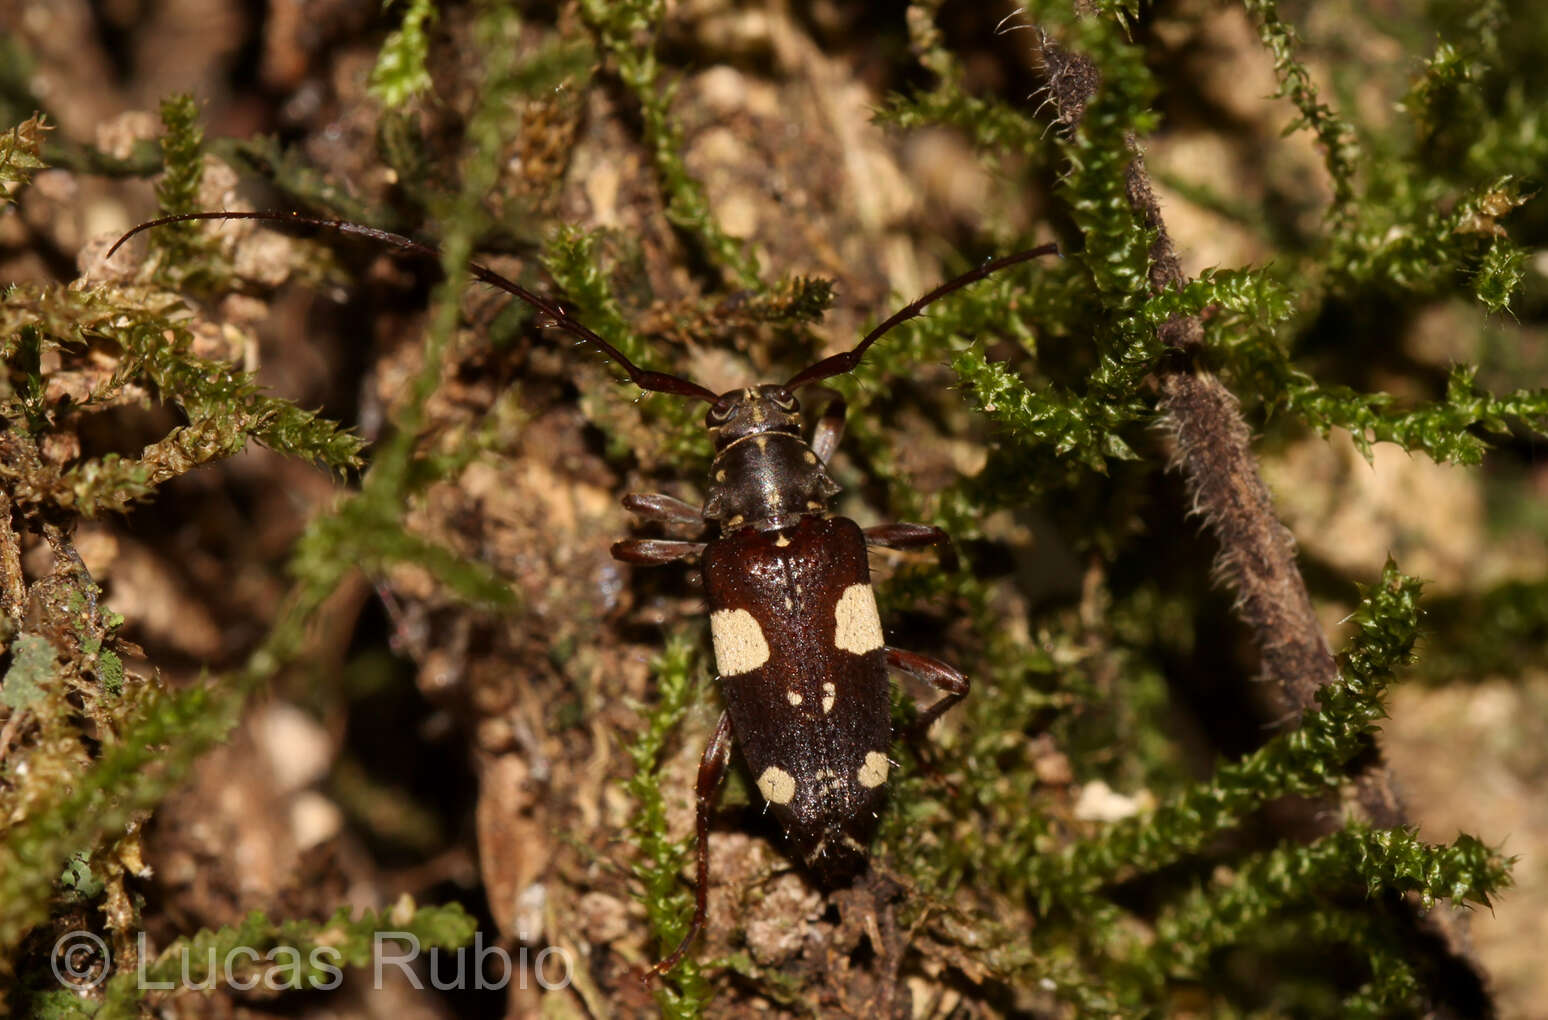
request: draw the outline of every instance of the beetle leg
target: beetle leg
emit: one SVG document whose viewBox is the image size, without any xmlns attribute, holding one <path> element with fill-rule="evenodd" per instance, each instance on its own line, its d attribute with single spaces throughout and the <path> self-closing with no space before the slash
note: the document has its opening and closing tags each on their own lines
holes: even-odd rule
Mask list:
<svg viewBox="0 0 1548 1020">
<path fill-rule="evenodd" d="M 618 560 L 637 565 L 654 566 L 695 559 L 702 553 L 706 543 L 670 540 L 646 539 L 628 539 L 614 543 L 611 549 L 612 556 Z"/>
<path fill-rule="evenodd" d="M 705 522 L 700 508 L 669 495 L 656 493 L 629 493 L 622 499 L 622 506 L 631 513 L 645 520 L 674 524 L 694 525 L 702 528 Z"/>
<path fill-rule="evenodd" d="M 824 387 L 814 388 L 828 400 L 814 428 L 810 448 L 824 465 L 829 464 L 842 438 L 847 407 L 845 400 L 837 391 Z"/>
<path fill-rule="evenodd" d="M 949 572 L 955 572 L 958 566 L 957 554 L 948 534 L 938 527 L 911 523 L 894 523 L 863 529 L 867 544 L 899 549 L 904 549 L 934 546 L 943 569 Z"/>
<path fill-rule="evenodd" d="M 729 712 L 724 710 L 701 758 L 696 788 L 696 871 L 695 910 L 687 933 L 675 949 L 650 969 L 646 977 L 657 977 L 670 971 L 678 963 L 692 942 L 704 928 L 707 912 L 709 869 L 708 834 L 714 801 L 728 763 L 732 736 Z"/>
<path fill-rule="evenodd" d="M 888 668 L 906 673 L 924 681 L 942 692 L 942 697 L 934 704 L 921 712 L 910 734 L 911 739 L 921 737 L 939 716 L 967 695 L 970 689 L 970 680 L 953 667 L 934 658 L 888 646 L 885 650 L 885 661 Z"/>
</svg>

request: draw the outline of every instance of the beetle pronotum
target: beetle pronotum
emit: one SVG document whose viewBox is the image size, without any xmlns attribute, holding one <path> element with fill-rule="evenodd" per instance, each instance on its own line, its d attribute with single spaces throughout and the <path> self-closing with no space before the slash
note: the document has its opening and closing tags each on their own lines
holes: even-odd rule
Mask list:
<svg viewBox="0 0 1548 1020">
<path fill-rule="evenodd" d="M 994 272 L 1058 250 L 1049 244 L 987 262 L 910 302 L 867 333 L 855 347 L 807 366 L 785 382 L 716 393 L 682 376 L 643 369 L 553 301 L 475 262 L 468 265 L 471 276 L 510 293 L 545 315 L 546 323 L 604 352 L 642 389 L 703 401 L 716 452 L 702 508 L 664 494 L 628 494 L 623 505 L 641 519 L 683 525 L 716 524 L 720 535 L 705 541 L 627 539 L 611 547 L 616 559 L 643 566 L 701 559 L 715 656 L 726 704 L 701 759 L 696 788 L 696 908 L 686 937 L 650 971 L 659 975 L 674 966 L 703 927 L 707 910 L 709 825 L 712 808 L 735 739 L 754 779 L 801 859 L 825 885 L 847 879 L 864 866 L 891 765 L 890 669 L 905 672 L 934 686 L 942 696 L 917 717 L 918 734 L 969 692 L 969 679 L 945 662 L 886 645 L 869 577 L 866 546 L 933 547 L 945 558 L 954 558 L 949 537 L 935 526 L 901 523 L 866 528 L 828 511 L 839 488 L 826 471 L 842 435 L 846 405 L 833 390 L 808 442 L 795 391 L 852 370 L 874 342 L 933 302 Z M 194 220 L 243 219 L 303 225 L 366 238 L 406 252 L 437 257 L 437 250 L 408 238 L 354 223 L 264 212 L 214 211 L 167 216 L 134 227 L 115 243 L 108 256 L 135 234 L 164 224 Z"/>
</svg>

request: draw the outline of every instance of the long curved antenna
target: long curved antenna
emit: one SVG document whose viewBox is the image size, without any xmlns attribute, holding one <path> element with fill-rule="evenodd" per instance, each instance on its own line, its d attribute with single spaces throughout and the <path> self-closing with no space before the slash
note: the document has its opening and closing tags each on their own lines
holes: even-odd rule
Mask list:
<svg viewBox="0 0 1548 1020">
<path fill-rule="evenodd" d="M 698 384 L 675 375 L 642 369 L 606 340 L 572 317 L 554 300 L 529 290 L 475 261 L 468 261 L 468 272 L 477 279 L 509 293 L 541 312 L 549 321 L 544 324 L 557 327 L 578 340 L 594 345 L 623 368 L 632 383 L 644 390 L 688 397 L 713 403 L 718 399 L 717 394 Z M 299 225 L 329 230 L 346 235 L 363 237 L 403 251 L 439 258 L 442 253 L 437 249 L 404 236 L 344 220 L 327 220 L 286 213 L 243 211 L 204 211 L 165 216 L 138 225 L 119 238 L 106 254 L 108 258 L 129 239 L 146 230 L 172 223 L 201 220 L 251 220 Z"/>
<path fill-rule="evenodd" d="M 1051 243 L 988 261 L 975 269 L 947 281 L 899 310 L 868 333 L 852 350 L 828 357 L 804 369 L 791 378 L 784 386 L 789 390 L 848 372 L 857 366 L 865 352 L 870 346 L 897 325 L 919 315 L 926 306 L 947 295 L 1003 269 L 1041 256 L 1058 253 L 1057 245 Z"/>
</svg>

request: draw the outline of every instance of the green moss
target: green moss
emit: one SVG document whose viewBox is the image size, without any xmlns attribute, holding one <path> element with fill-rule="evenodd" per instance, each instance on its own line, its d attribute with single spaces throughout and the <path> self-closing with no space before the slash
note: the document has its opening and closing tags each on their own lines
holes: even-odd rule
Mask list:
<svg viewBox="0 0 1548 1020">
<path fill-rule="evenodd" d="M 51 128 L 42 116 L 36 115 L 10 128 L 4 135 L 0 135 L 0 204 L 14 204 L 15 194 L 30 181 L 31 172 L 46 167 L 40 156 L 44 134 Z"/>
<path fill-rule="evenodd" d="M 56 651 L 47 638 L 34 634 L 23 634 L 16 640 L 10 665 L 0 683 L 0 703 L 14 710 L 26 708 L 44 697 L 44 686 L 55 677 Z"/>
<path fill-rule="evenodd" d="M 664 11 L 662 0 L 582 0 L 581 10 L 600 47 L 614 60 L 619 78 L 638 100 L 644 128 L 643 140 L 661 180 L 668 220 L 700 245 L 703 252 L 738 286 L 755 289 L 760 285 L 758 260 L 738 241 L 725 233 L 715 219 L 700 184 L 689 174 L 683 161 L 683 131 L 669 112 L 677 83 L 662 87 L 659 82 L 660 69 L 653 38 Z"/>
<path fill-rule="evenodd" d="M 429 47 L 427 29 L 434 22 L 437 13 L 434 0 L 407 0 L 400 27 L 391 33 L 383 45 L 371 74 L 370 92 L 390 109 L 402 106 L 416 96 L 430 91 L 432 83 L 427 66 Z"/>
<path fill-rule="evenodd" d="M 1350 218 L 1356 191 L 1355 171 L 1361 162 L 1361 153 L 1352 127 L 1335 111 L 1323 102 L 1307 68 L 1297 57 L 1298 40 L 1294 27 L 1280 17 L 1278 6 L 1274 0 L 1245 0 L 1245 6 L 1256 22 L 1261 42 L 1272 56 L 1280 85 L 1279 95 L 1290 100 L 1299 114 L 1286 128 L 1287 132 L 1304 128 L 1310 130 L 1318 141 L 1335 194 L 1328 214 L 1336 225 Z"/>
<path fill-rule="evenodd" d="M 641 411 L 626 410 L 624 404 L 635 396 L 617 388 L 605 388 L 584 400 L 583 405 L 598 423 L 606 427 L 616 457 L 632 452 L 650 467 L 663 462 L 690 478 L 706 473 L 713 452 L 702 426 L 702 408 L 696 403 L 665 395 L 647 394 Z M 561 228 L 546 247 L 544 263 L 559 289 L 587 310 L 588 326 L 637 365 L 647 368 L 657 367 L 663 355 L 632 330 L 620 307 L 609 282 L 601 255 L 603 236 L 571 228 Z M 618 379 L 622 373 L 608 361 L 608 375 Z"/>
<path fill-rule="evenodd" d="M 84 290 L 51 285 L 17 285 L 9 289 L 0 308 L 0 358 L 33 361 L 42 353 L 78 354 L 106 341 L 118 348 L 119 369 L 102 380 L 83 406 L 118 401 L 130 385 L 141 385 L 182 410 L 188 420 L 131 460 L 114 454 L 83 460 L 64 470 L 40 465 L 22 477 L 18 463 L 0 470 L 16 484 L 15 498 L 24 503 L 44 503 L 89 517 L 148 498 L 163 483 L 199 465 L 238 453 L 251 438 L 283 454 L 317 462 L 341 473 L 357 465 L 362 441 L 315 414 L 264 393 L 251 373 L 232 370 L 227 364 L 192 354 L 193 337 L 179 300 L 166 293 L 104 285 Z M 42 406 L 40 388 L 27 383 L 12 401 L 0 397 L 0 414 L 26 417 L 40 429 L 62 409 Z"/>
<path fill-rule="evenodd" d="M 160 105 L 164 134 L 162 140 L 162 174 L 156 185 L 156 193 L 163 215 L 173 215 L 201 210 L 199 196 L 204 170 L 204 138 L 197 104 L 192 95 L 184 93 L 170 97 Z M 201 231 L 197 223 L 183 222 L 168 225 L 149 235 L 155 277 L 170 288 L 212 289 L 230 275 L 213 236 Z"/>
<path fill-rule="evenodd" d="M 645 724 L 627 751 L 635 769 L 626 789 L 637 808 L 631 828 L 637 855 L 633 870 L 653 933 L 662 956 L 674 950 L 688 933 L 695 902 L 691 890 L 680 877 L 691 859 L 693 840 L 674 841 L 668 832 L 665 803 L 656 770 L 667 740 L 699 695 L 697 655 L 693 644 L 680 637 L 671 639 L 654 665 L 658 701 L 646 714 Z M 703 974 L 703 966 L 690 950 L 664 978 L 656 997 L 665 1016 L 685 1018 L 699 1015 L 712 990 Z"/>
</svg>

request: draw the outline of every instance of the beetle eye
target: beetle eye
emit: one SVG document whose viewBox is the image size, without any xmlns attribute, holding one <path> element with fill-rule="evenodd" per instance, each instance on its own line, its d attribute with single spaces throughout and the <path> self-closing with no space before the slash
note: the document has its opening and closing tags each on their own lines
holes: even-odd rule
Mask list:
<svg viewBox="0 0 1548 1020">
<path fill-rule="evenodd" d="M 794 412 L 797 407 L 797 403 L 794 397 L 788 393 L 777 393 L 772 396 L 772 400 L 776 407 L 785 412 Z"/>
<path fill-rule="evenodd" d="M 730 419 L 732 409 L 730 405 L 715 404 L 708 410 L 707 417 L 710 422 L 717 423 L 723 423 Z"/>
</svg>

